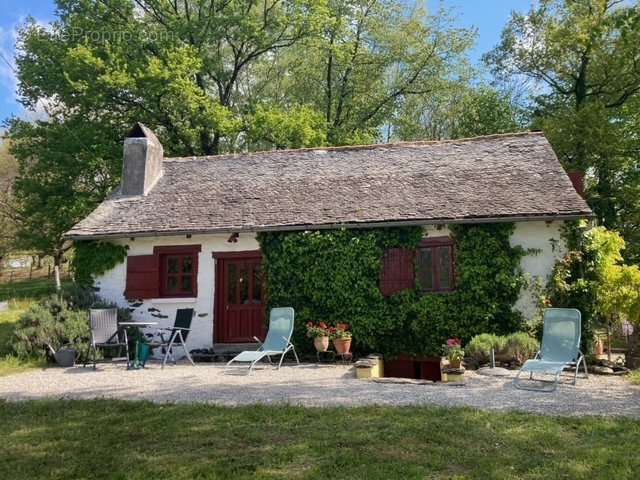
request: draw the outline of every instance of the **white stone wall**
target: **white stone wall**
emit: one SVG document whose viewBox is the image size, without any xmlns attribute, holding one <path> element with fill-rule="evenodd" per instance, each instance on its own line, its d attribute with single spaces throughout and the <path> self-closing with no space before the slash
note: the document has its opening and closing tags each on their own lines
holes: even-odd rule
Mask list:
<svg viewBox="0 0 640 480">
<path fill-rule="evenodd" d="M 556 261 L 566 253 L 566 247 L 560 233 L 562 221 L 547 222 L 541 221 L 532 221 L 528 222 L 519 222 L 515 224 L 515 230 L 510 240 L 512 246 L 519 245 L 527 251 L 531 252 L 524 256 L 521 261 L 521 266 L 527 277 L 527 287 L 521 291 L 520 296 L 514 307 L 522 313 L 525 320 L 529 320 L 534 317 L 537 311 L 535 295 L 537 295 L 536 289 L 533 285 L 538 284 L 545 286 L 549 279 Z M 429 225 L 424 227 L 425 236 L 430 237 L 446 236 L 450 234 L 449 227 L 441 225 L 437 226 Z"/>
<path fill-rule="evenodd" d="M 561 228 L 564 222 L 560 221 L 548 222 L 538 221 L 516 223 L 516 227 L 511 239 L 511 246 L 519 245 L 526 250 L 536 250 L 538 253 L 529 253 L 522 258 L 521 265 L 530 283 L 538 281 L 544 286 L 547 284 L 555 264 L 566 252 L 566 246 L 561 237 Z M 515 307 L 522 313 L 525 320 L 529 320 L 536 315 L 536 302 L 533 297 L 535 290 L 531 288 L 525 288 L 521 293 Z"/>
<path fill-rule="evenodd" d="M 213 252 L 247 251 L 260 249 L 254 234 L 241 233 L 236 244 L 227 242 L 229 235 L 195 235 L 190 238 L 185 236 L 147 237 L 117 240 L 113 243 L 129 245 L 128 255 L 151 255 L 155 246 L 174 245 L 202 245 L 198 260 L 198 298 L 169 298 L 147 299 L 139 306 L 132 306 L 124 296 L 126 280 L 126 261 L 96 279 L 96 286 L 101 297 L 115 302 L 120 306 L 134 308 L 132 314 L 133 320 L 157 321 L 159 327 L 173 326 L 177 308 L 194 308 L 196 315 L 193 320 L 191 332 L 187 340 L 188 349 L 209 348 L 213 345 L 213 321 L 215 273 L 215 261 L 212 256 Z M 168 318 L 159 318 L 153 314 L 165 316 Z"/>
<path fill-rule="evenodd" d="M 180 308 L 195 308 L 196 314 L 192 326 L 193 330 L 187 341 L 189 349 L 211 347 L 213 343 L 214 311 L 215 263 L 211 253 L 220 252 L 258 250 L 259 246 L 254 234 L 241 233 L 237 243 L 228 243 L 229 235 L 194 235 L 191 239 L 185 236 L 155 237 L 117 240 L 116 243 L 129 245 L 128 255 L 152 255 L 154 246 L 199 244 L 202 248 L 199 255 L 198 278 L 198 298 L 162 298 L 145 300 L 141 306 L 132 307 L 124 296 L 126 269 L 126 263 L 122 263 L 95 280 L 101 297 L 116 302 L 119 306 L 135 308 L 132 314 L 134 320 L 144 320 L 157 321 L 160 326 L 171 326 L 175 318 L 176 310 Z M 546 284 L 555 263 L 566 251 L 560 236 L 560 228 L 563 222 L 551 222 L 536 221 L 518 223 L 511 239 L 511 245 L 520 245 L 526 250 L 535 249 L 537 253 L 528 254 L 522 260 L 521 265 L 532 281 L 538 279 Z M 535 315 L 536 309 L 531 290 L 523 290 L 515 307 L 522 312 L 526 320 Z M 425 235 L 432 237 L 449 235 L 448 227 L 425 226 Z M 158 319 L 154 314 L 168 317 Z"/>
</svg>

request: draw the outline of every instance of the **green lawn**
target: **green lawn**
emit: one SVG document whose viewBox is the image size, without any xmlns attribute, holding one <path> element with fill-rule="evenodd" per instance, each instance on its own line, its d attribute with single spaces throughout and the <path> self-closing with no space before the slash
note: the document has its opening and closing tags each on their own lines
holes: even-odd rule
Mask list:
<svg viewBox="0 0 640 480">
<path fill-rule="evenodd" d="M 0 301 L 11 299 L 37 299 L 55 293 L 55 284 L 53 279 L 43 278 L 33 278 L 35 279 L 18 281 L 11 283 L 0 283 Z M 66 280 L 62 283 L 65 284 L 70 281 Z"/>
<path fill-rule="evenodd" d="M 36 361 L 22 361 L 10 355 L 10 349 L 8 343 L 10 339 L 15 323 L 20 315 L 30 304 L 32 300 L 22 300 L 18 301 L 11 301 L 9 311 L 4 312 L 0 312 L 0 377 L 24 371 L 33 368 L 42 367 L 44 363 Z"/>
<path fill-rule="evenodd" d="M 515 413 L 487 413 L 469 409 L 369 407 L 365 408 L 315 409 L 296 407 L 259 407 L 225 408 L 206 405 L 155 405 L 143 402 L 101 401 L 48 401 L 20 403 L 0 403 L 0 478 L 23 479 L 49 478 L 148 479 L 152 478 L 183 479 L 316 479 L 561 479 L 636 479 L 640 466 L 640 422 L 627 419 L 587 418 L 556 418 Z"/>
<path fill-rule="evenodd" d="M 640 385 L 640 369 L 639 369 L 632 371 L 629 376 L 630 381 L 634 384 L 639 385 Z"/>
</svg>

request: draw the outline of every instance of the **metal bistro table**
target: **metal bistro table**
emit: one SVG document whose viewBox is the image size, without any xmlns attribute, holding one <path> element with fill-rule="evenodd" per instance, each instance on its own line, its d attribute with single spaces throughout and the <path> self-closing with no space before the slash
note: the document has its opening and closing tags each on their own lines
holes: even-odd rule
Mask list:
<svg viewBox="0 0 640 480">
<path fill-rule="evenodd" d="M 126 327 L 136 327 L 140 329 L 148 327 L 157 326 L 159 322 L 149 321 L 132 321 L 128 322 L 119 322 L 119 326 Z M 136 340 L 134 359 L 129 362 L 129 368 L 137 369 L 144 368 L 144 364 L 141 364 L 139 360 L 139 341 L 140 343 L 139 336 Z"/>
</svg>

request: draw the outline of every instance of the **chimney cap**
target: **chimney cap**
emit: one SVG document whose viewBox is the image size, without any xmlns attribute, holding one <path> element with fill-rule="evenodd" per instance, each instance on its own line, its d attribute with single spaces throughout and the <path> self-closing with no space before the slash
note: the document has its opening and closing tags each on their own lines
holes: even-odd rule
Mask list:
<svg viewBox="0 0 640 480">
<path fill-rule="evenodd" d="M 136 123 L 126 136 L 126 138 L 145 138 L 153 140 L 158 141 L 153 131 L 140 122 L 136 122 Z"/>
</svg>

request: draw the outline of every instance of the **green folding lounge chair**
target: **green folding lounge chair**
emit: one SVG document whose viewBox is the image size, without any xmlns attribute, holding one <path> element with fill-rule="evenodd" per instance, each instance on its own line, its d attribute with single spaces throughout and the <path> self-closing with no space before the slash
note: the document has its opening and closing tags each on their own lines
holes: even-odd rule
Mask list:
<svg viewBox="0 0 640 480">
<path fill-rule="evenodd" d="M 576 385 L 578 373 L 581 363 L 584 367 L 585 378 L 588 378 L 586 362 L 584 356 L 579 350 L 581 334 L 581 314 L 579 310 L 562 308 L 550 308 L 545 310 L 544 315 L 543 337 L 541 347 L 535 358 L 526 361 L 517 375 L 514 379 L 514 386 L 520 389 L 550 392 L 556 390 L 561 374 L 565 368 L 575 366 L 575 371 L 573 384 Z M 534 380 L 534 374 L 555 375 L 554 382 L 537 380 L 542 385 L 536 386 L 535 382 L 522 381 L 519 376 L 524 373 L 529 373 L 529 380 Z"/>
<path fill-rule="evenodd" d="M 278 369 L 280 368 L 285 355 L 290 351 L 292 351 L 298 364 L 299 360 L 294 346 L 290 341 L 294 326 L 294 309 L 290 307 L 282 307 L 278 308 L 273 308 L 270 313 L 269 329 L 265 340 L 256 351 L 243 351 L 227 363 L 227 367 L 236 362 L 249 364 L 249 373 L 251 372 L 256 363 L 266 357 L 271 362 L 271 356 L 280 355 L 280 360 L 278 365 Z M 256 341 L 260 342 L 255 336 Z"/>
</svg>

